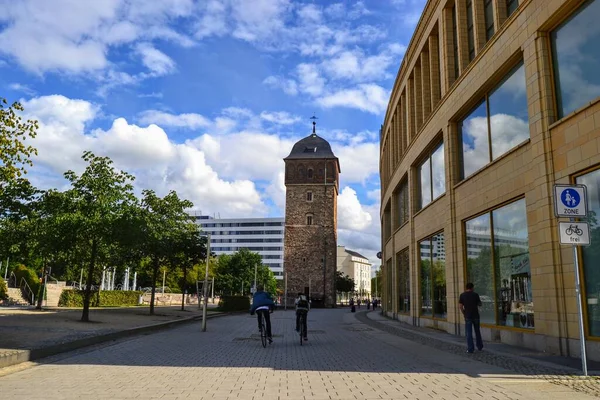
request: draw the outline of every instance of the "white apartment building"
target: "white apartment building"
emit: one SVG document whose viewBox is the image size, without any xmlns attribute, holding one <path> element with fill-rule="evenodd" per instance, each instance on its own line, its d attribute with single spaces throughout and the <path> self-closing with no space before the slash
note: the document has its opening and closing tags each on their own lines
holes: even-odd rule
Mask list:
<svg viewBox="0 0 600 400">
<path fill-rule="evenodd" d="M 346 249 L 345 246 L 337 246 L 337 270 L 353 279 L 355 283 L 355 292 L 360 296 L 369 296 L 371 292 L 371 264 L 367 258 L 356 252 Z"/>
<path fill-rule="evenodd" d="M 260 255 L 262 259 L 262 263 L 270 268 L 277 279 L 283 279 L 283 256 L 285 218 L 246 218 L 218 219 L 207 216 L 195 216 L 196 221 L 201 227 L 202 231 L 210 234 L 210 240 L 211 252 L 217 255 L 224 254 L 232 254 L 241 249 L 245 248 Z"/>
</svg>

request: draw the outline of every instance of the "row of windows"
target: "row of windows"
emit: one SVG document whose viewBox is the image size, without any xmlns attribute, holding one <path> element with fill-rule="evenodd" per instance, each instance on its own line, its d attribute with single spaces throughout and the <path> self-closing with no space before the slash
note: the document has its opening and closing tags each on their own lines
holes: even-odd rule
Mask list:
<svg viewBox="0 0 600 400">
<path fill-rule="evenodd" d="M 462 119 L 458 123 L 460 145 L 460 165 L 461 179 L 466 179 L 492 162 L 526 141 L 530 139 L 528 107 L 524 64 L 520 62 L 511 70 L 497 86 L 484 95 L 478 105 Z M 600 78 L 592 66 L 600 62 L 600 48 L 594 45 L 600 38 L 600 32 L 588 31 L 582 36 L 581 32 L 594 21 L 594 16 L 600 15 L 600 0 L 593 0 L 585 3 L 583 7 L 555 30 L 551 34 L 558 102 L 560 115 L 568 113 L 600 96 Z M 421 157 L 422 161 L 417 167 L 417 176 L 418 186 L 415 211 L 423 208 L 445 192 L 445 173 L 444 144 L 442 143 L 431 152 L 427 152 Z M 392 228 L 397 229 L 410 219 L 408 178 L 404 178 L 397 186 L 393 195 L 392 207 L 385 207 L 383 224 L 384 240 L 390 239 Z M 388 222 L 392 217 L 393 212 L 394 223 Z M 579 47 L 572 44 L 579 43 Z"/>
<path fill-rule="evenodd" d="M 243 248 L 245 248 L 251 251 L 283 251 L 283 247 L 260 247 L 254 246 L 232 247 L 227 247 L 215 246 L 211 249 L 216 252 L 219 251 L 237 251 Z"/>
<path fill-rule="evenodd" d="M 235 236 L 248 235 L 283 235 L 284 231 L 282 230 L 269 230 L 267 231 L 211 231 L 207 232 L 209 233 L 213 236 L 218 235 L 230 236 L 237 235 Z"/>
<path fill-rule="evenodd" d="M 254 227 L 277 226 L 284 226 L 284 222 L 253 222 L 251 223 L 204 223 L 200 225 L 203 227 L 208 227 L 212 228 L 217 227 Z"/>
<path fill-rule="evenodd" d="M 283 243 L 283 238 L 267 239 L 260 238 L 250 239 L 212 239 L 211 237 L 211 245 L 214 243 Z"/>
</svg>

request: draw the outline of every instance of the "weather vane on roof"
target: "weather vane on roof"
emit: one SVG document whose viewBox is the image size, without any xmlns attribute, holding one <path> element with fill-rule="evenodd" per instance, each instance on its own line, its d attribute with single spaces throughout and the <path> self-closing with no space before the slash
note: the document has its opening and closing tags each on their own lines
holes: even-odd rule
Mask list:
<svg viewBox="0 0 600 400">
<path fill-rule="evenodd" d="M 313 120 L 312 125 L 313 123 L 313 132 L 311 133 L 316 134 L 316 120 L 318 119 L 314 114 L 313 112 L 313 116 L 309 119 Z"/>
</svg>

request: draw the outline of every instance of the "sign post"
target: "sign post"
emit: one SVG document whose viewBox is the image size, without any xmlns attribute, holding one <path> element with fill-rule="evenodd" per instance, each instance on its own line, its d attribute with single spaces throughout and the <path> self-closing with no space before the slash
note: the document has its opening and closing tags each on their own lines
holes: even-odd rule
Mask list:
<svg viewBox="0 0 600 400">
<path fill-rule="evenodd" d="M 582 306 L 582 297 L 580 283 L 579 264 L 577 246 L 590 245 L 589 223 L 585 222 L 575 222 L 575 218 L 582 218 L 587 216 L 587 189 L 585 185 L 554 185 L 554 192 L 555 215 L 559 218 L 564 217 L 570 218 L 570 222 L 559 222 L 559 228 L 560 244 L 572 245 L 574 261 L 575 276 L 577 303 L 579 318 L 579 326 L 582 368 L 584 376 L 588 376 L 584 324 Z"/>
</svg>

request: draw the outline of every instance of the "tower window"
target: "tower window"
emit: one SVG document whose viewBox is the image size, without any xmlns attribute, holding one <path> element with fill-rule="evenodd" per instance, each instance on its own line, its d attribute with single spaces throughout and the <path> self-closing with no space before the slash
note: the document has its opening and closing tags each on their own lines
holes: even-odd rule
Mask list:
<svg viewBox="0 0 600 400">
<path fill-rule="evenodd" d="M 306 225 L 313 225 L 313 216 L 312 214 L 308 214 L 306 217 Z"/>
<path fill-rule="evenodd" d="M 313 200 L 313 193 L 310 191 L 309 190 L 306 194 L 306 199 L 307 201 L 312 202 Z"/>
<path fill-rule="evenodd" d="M 313 170 L 311 167 L 309 170 L 308 168 L 307 175 L 308 179 L 312 179 L 313 177 Z"/>
</svg>

